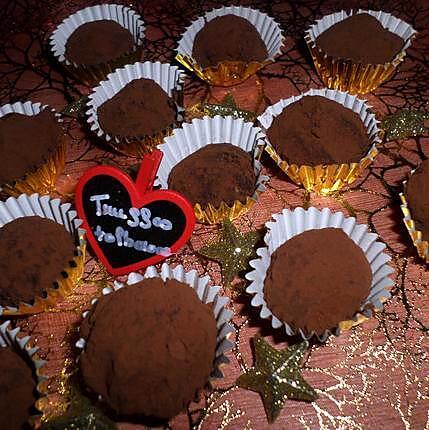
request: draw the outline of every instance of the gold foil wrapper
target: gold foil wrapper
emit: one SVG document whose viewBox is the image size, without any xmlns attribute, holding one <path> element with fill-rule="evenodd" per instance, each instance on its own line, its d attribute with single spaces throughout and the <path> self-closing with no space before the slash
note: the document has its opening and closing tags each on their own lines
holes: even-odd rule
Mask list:
<svg viewBox="0 0 429 430">
<path fill-rule="evenodd" d="M 306 39 L 316 70 L 323 83 L 329 88 L 343 91 L 347 91 L 352 94 L 357 94 L 362 95 L 373 91 L 386 81 L 390 79 L 396 68 L 403 60 L 405 56 L 405 51 L 401 51 L 392 62 L 381 64 L 367 64 L 355 63 L 350 60 L 332 57 L 328 55 L 316 45 L 310 42 Z"/>
<path fill-rule="evenodd" d="M 277 164 L 290 178 L 295 183 L 304 187 L 307 191 L 316 193 L 322 195 L 328 195 L 338 191 L 345 186 L 353 183 L 356 179 L 362 175 L 363 170 L 371 164 L 378 152 L 376 145 L 373 145 L 366 156 L 358 163 L 322 165 L 313 166 L 290 164 L 280 158 L 280 157 L 271 145 L 267 145 L 265 149 L 270 156 Z"/>
<path fill-rule="evenodd" d="M 75 249 L 76 254 L 72 261 L 67 268 L 64 269 L 65 276 L 53 282 L 52 286 L 46 289 L 46 297 L 35 296 L 33 305 L 21 302 L 16 309 L 4 307 L 3 311 L 3 315 L 10 316 L 17 316 L 34 314 L 43 312 L 53 308 L 59 300 L 71 294 L 78 284 L 84 272 L 86 249 L 86 242 L 82 233 L 79 237 L 79 244 Z"/>
<path fill-rule="evenodd" d="M 4 196 L 11 196 L 16 197 L 22 194 L 31 194 L 35 193 L 44 194 L 50 194 L 55 188 L 55 184 L 58 178 L 64 170 L 66 151 L 66 146 L 65 137 L 63 136 L 61 142 L 55 151 L 47 160 L 43 165 L 33 172 L 29 173 L 21 180 L 19 180 L 11 184 L 2 185 L 1 192 Z"/>
<path fill-rule="evenodd" d="M 404 41 L 403 49 L 396 55 L 392 61 L 382 64 L 365 64 L 346 59 L 339 58 L 330 56 L 317 45 L 317 37 L 315 37 L 316 30 L 312 30 L 317 23 L 305 32 L 305 40 L 312 57 L 317 73 L 325 85 L 329 88 L 348 92 L 351 94 L 365 94 L 374 90 L 391 77 L 400 63 L 404 60 L 406 54 L 406 50 L 415 34 L 415 30 L 407 24 L 389 14 L 380 11 L 360 10 L 356 13 L 368 13 L 380 21 L 385 28 L 401 37 Z M 353 10 L 349 16 L 346 12 L 342 11 L 341 12 L 323 17 L 319 22 L 325 19 L 328 24 L 327 29 L 330 27 L 331 22 L 337 23 L 354 14 Z M 398 31 L 399 23 L 403 23 L 403 27 L 401 32 Z M 342 18 L 331 18 L 335 15 L 338 16 L 342 14 Z M 317 31 L 318 35 L 324 33 Z"/>
<path fill-rule="evenodd" d="M 195 73 L 200 78 L 212 86 L 220 86 L 227 87 L 236 85 L 243 82 L 267 65 L 273 62 L 272 60 L 267 60 L 263 62 L 253 62 L 247 63 L 240 61 L 225 61 L 221 62 L 215 67 L 202 68 L 196 61 L 189 57 L 177 53 L 176 60 L 179 62 L 189 70 Z"/>
<path fill-rule="evenodd" d="M 199 203 L 194 205 L 194 211 L 197 222 L 209 224 L 217 224 L 226 218 L 232 221 L 246 213 L 252 207 L 259 197 L 260 191 L 256 190 L 255 196 L 247 197 L 245 204 L 238 200 L 236 200 L 231 206 L 222 201 L 219 207 L 215 207 L 210 203 L 203 209 Z"/>
<path fill-rule="evenodd" d="M 401 208 L 404 216 L 403 221 L 405 225 L 419 256 L 429 265 L 429 243 L 427 240 L 423 240 L 422 235 L 422 231 L 416 229 L 415 221 L 413 220 L 408 203 L 406 198 L 405 193 L 401 193 L 400 198 L 402 203 Z M 406 183 L 403 184 L 406 185 Z"/>
</svg>

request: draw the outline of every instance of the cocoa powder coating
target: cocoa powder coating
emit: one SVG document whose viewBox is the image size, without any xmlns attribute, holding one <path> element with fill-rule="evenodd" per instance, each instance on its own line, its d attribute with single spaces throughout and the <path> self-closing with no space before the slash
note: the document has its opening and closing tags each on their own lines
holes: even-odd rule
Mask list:
<svg viewBox="0 0 429 430">
<path fill-rule="evenodd" d="M 175 122 L 176 118 L 176 110 L 174 102 L 162 88 L 157 83 L 150 79 L 141 78 L 132 81 L 126 85 L 118 93 L 101 105 L 98 109 L 98 118 L 102 129 L 109 134 L 120 137 L 149 136 L 164 130 Z"/>
<path fill-rule="evenodd" d="M 419 166 L 414 173 L 410 177 L 406 186 L 405 194 L 410 210 L 412 219 L 415 221 L 416 229 L 422 231 L 423 240 L 429 241 L 429 160 L 424 160 Z"/>
<path fill-rule="evenodd" d="M 242 149 L 230 144 L 220 144 L 210 144 L 202 148 L 185 158 L 172 169 L 168 179 L 168 187 L 182 194 L 193 204 L 199 203 L 204 209 L 209 203 L 218 208 L 223 201 L 231 205 L 237 200 L 244 203 L 247 197 L 252 196 L 255 190 L 256 178 L 253 167 L 253 158 Z"/>
<path fill-rule="evenodd" d="M 95 65 L 112 61 L 127 53 L 133 49 L 133 37 L 130 31 L 123 27 L 117 22 L 109 20 L 100 20 L 83 24 L 76 29 L 70 36 L 65 45 L 65 57 L 71 62 L 82 65 Z"/>
<path fill-rule="evenodd" d="M 175 280 L 163 281 L 159 278 L 152 278 L 124 288 L 100 298 L 90 315 L 84 321 L 81 328 L 81 336 L 86 339 L 85 352 L 81 355 L 80 367 L 85 384 L 101 397 L 119 415 L 141 415 L 163 419 L 168 419 L 178 414 L 207 382 L 212 369 L 215 356 L 217 330 L 215 317 L 210 306 L 202 303 L 193 288 Z"/>
<path fill-rule="evenodd" d="M 267 306 L 278 319 L 287 323 L 295 330 L 301 329 L 308 334 L 312 332 L 322 335 L 325 330 L 335 328 L 341 321 L 351 319 L 369 295 L 372 279 L 371 269 L 363 251 L 341 229 L 333 228 L 310 230 L 293 237 L 275 251 L 271 257 L 271 264 L 267 272 L 264 287 L 264 293 Z"/>
<path fill-rule="evenodd" d="M 399 36 L 384 28 L 380 22 L 374 17 L 365 13 L 353 15 L 335 24 L 319 35 L 315 44 L 330 56 L 339 58 L 350 59 L 355 62 L 366 64 L 383 64 L 392 61 L 404 46 L 404 40 Z"/>
<path fill-rule="evenodd" d="M 206 23 L 202 29 L 197 33 L 194 42 L 192 55 L 203 68 L 214 66 L 223 61 L 241 61 L 247 63 L 254 61 L 262 62 L 268 58 L 268 53 L 265 44 L 257 30 L 249 21 L 244 18 L 233 15 L 224 15 L 226 16 L 217 17 Z"/>
<path fill-rule="evenodd" d="M 2 161 L 2 167 L 0 170 L 0 184 L 12 183 L 17 180 L 24 179 L 25 175 L 32 172 L 43 165 L 57 148 L 60 143 L 63 132 L 53 113 L 48 108 L 36 115 L 32 116 L 15 113 L 8 114 L 0 118 L 0 158 Z"/>
<path fill-rule="evenodd" d="M 70 264 L 74 257 L 75 245 L 73 236 L 62 226 L 51 220 L 35 216 L 30 216 L 16 219 L 0 228 L 0 305 L 16 306 L 21 302 L 32 303 L 36 295 L 41 296 L 44 290 L 53 286 L 53 282 L 62 277 L 62 273 Z"/>
<path fill-rule="evenodd" d="M 279 155 L 291 164 L 315 166 L 322 164 L 330 164 L 359 162 L 367 153 L 371 145 L 364 125 L 359 116 L 351 110 L 334 101 L 321 96 L 305 96 L 285 108 L 273 121 L 267 132 L 269 140 Z"/>
<path fill-rule="evenodd" d="M 0 429 L 14 430 L 31 429 L 27 422 L 31 414 L 31 408 L 33 407 L 35 400 L 34 392 L 36 387 L 32 371 L 28 364 L 10 347 L 0 347 Z"/>
</svg>

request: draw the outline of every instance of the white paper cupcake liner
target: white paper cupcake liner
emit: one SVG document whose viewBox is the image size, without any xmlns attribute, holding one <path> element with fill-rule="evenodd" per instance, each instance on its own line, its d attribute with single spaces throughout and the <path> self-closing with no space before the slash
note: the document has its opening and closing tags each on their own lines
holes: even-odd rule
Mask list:
<svg viewBox="0 0 429 430">
<path fill-rule="evenodd" d="M 251 282 L 246 291 L 254 296 L 251 301 L 251 305 L 255 307 L 261 307 L 260 317 L 264 319 L 271 319 L 271 326 L 276 329 L 282 327 L 289 336 L 296 334 L 289 324 L 276 318 L 268 307 L 264 297 L 264 283 L 267 271 L 270 266 L 272 253 L 289 239 L 307 230 L 329 228 L 329 227 L 340 228 L 362 249 L 371 267 L 372 277 L 370 292 L 352 319 L 357 321 L 360 315 L 367 317 L 372 316 L 371 305 L 375 311 L 383 308 L 383 302 L 391 296 L 389 291 L 394 283 L 389 277 L 394 271 L 389 264 L 391 258 L 384 251 L 386 245 L 378 241 L 378 235 L 368 232 L 367 225 L 357 224 L 356 219 L 352 217 L 345 217 L 342 212 L 331 212 L 327 207 L 321 210 L 311 207 L 307 211 L 299 207 L 292 211 L 285 209 L 281 212 L 273 215 L 274 220 L 266 223 L 267 232 L 264 238 L 266 246 L 257 249 L 258 259 L 251 260 L 249 264 L 254 269 L 246 274 L 246 279 Z M 320 336 L 314 333 L 306 334 L 300 329 L 297 330 L 303 339 L 310 339 L 314 334 L 320 341 L 325 342 L 331 331 L 327 330 Z M 339 335 L 341 329 L 338 327 L 332 334 Z"/>
<path fill-rule="evenodd" d="M 356 11 L 351 10 L 348 12 L 343 10 L 323 17 L 315 22 L 305 33 L 305 40 L 313 46 L 315 47 L 315 41 L 322 33 L 337 23 L 355 14 L 360 14 L 364 13 L 372 16 L 378 20 L 384 28 L 404 39 L 404 46 L 400 53 L 397 54 L 392 62 L 397 64 L 402 60 L 404 51 L 411 45 L 411 41 L 417 32 L 412 26 L 405 22 L 388 13 L 381 11 L 359 9 Z"/>
<path fill-rule="evenodd" d="M 247 20 L 255 27 L 266 46 L 268 52 L 268 56 L 267 60 L 274 61 L 274 58 L 281 53 L 281 49 L 284 43 L 284 38 L 279 24 L 274 21 L 274 19 L 259 11 L 250 8 L 238 6 L 229 6 L 212 10 L 195 20 L 185 31 L 178 44 L 177 51 L 177 55 L 181 55 L 190 58 L 192 62 L 196 63 L 192 56 L 194 41 L 197 34 L 204 26 L 208 22 L 217 17 L 228 15 L 233 15 L 238 16 Z"/>
<path fill-rule="evenodd" d="M 98 118 L 98 108 L 108 100 L 112 98 L 119 92 L 129 83 L 134 80 L 144 78 L 153 80 L 156 83 L 166 92 L 169 97 L 173 96 L 175 92 L 182 92 L 185 76 L 184 72 L 177 67 L 167 63 L 153 62 L 148 61 L 143 63 L 137 62 L 131 65 L 127 65 L 123 68 L 118 69 L 108 75 L 105 81 L 100 82 L 99 86 L 95 87 L 90 95 L 87 104 L 87 108 L 88 122 L 92 131 L 99 137 L 103 137 L 108 142 L 113 141 L 118 144 L 124 141 L 130 142 L 137 137 L 132 135 L 128 138 L 120 138 L 116 136 L 112 136 L 101 128 Z M 177 111 L 177 122 L 183 121 L 182 113 L 184 109 L 176 103 Z"/>
<path fill-rule="evenodd" d="M 50 43 L 52 52 L 59 62 L 68 65 L 79 67 L 80 65 L 71 62 L 65 58 L 66 43 L 68 39 L 75 30 L 82 25 L 93 21 L 108 20 L 116 22 L 132 34 L 135 47 L 141 46 L 143 42 L 145 27 L 142 19 L 135 11 L 126 6 L 114 4 L 99 4 L 101 5 L 92 6 L 82 9 L 63 20 L 50 37 Z"/>
<path fill-rule="evenodd" d="M 32 346 L 32 342 L 30 342 L 31 337 L 27 335 L 26 336 L 22 335 L 19 327 L 12 329 L 11 326 L 11 321 L 7 320 L 0 325 L 0 348 L 4 348 L 9 347 L 14 349 L 16 353 L 21 354 L 29 359 L 33 364 L 37 380 L 35 382 L 38 392 L 40 393 L 38 386 L 48 378 L 42 374 L 42 369 L 46 362 L 47 361 L 39 359 L 37 352 L 40 349 L 36 346 Z M 29 420 L 35 420 L 38 416 L 32 416 Z"/>
<path fill-rule="evenodd" d="M 403 183 L 403 190 L 405 191 L 400 193 L 401 207 L 402 212 L 404 216 L 403 221 L 415 247 L 419 256 L 429 265 L 429 242 L 423 239 L 422 235 L 422 231 L 417 229 L 409 207 L 405 192 L 408 180 L 404 180 Z M 417 169 L 417 168 L 410 171 L 410 177 L 412 176 Z"/>
<path fill-rule="evenodd" d="M 410 45 L 412 40 L 416 36 L 416 31 L 407 23 L 385 12 L 359 9 L 360 10 L 347 12 L 343 10 L 323 17 L 314 23 L 306 32 L 304 37 L 313 59 L 314 65 L 321 79 L 328 87 L 342 90 L 346 90 L 354 94 L 365 94 L 371 92 L 377 88 L 391 77 L 397 67 L 403 60 Z M 332 26 L 354 14 L 361 14 L 363 13 L 369 14 L 378 20 L 384 28 L 402 38 L 404 42 L 403 47 L 392 60 L 382 64 L 374 64 L 361 62 L 346 58 L 330 56 L 317 45 L 317 37 Z"/>
<path fill-rule="evenodd" d="M 119 289 L 127 285 L 132 285 L 148 278 L 160 277 L 165 281 L 168 279 L 173 279 L 186 284 L 195 290 L 199 298 L 203 303 L 211 305 L 217 324 L 217 343 L 211 378 L 222 378 L 221 365 L 229 363 L 229 360 L 225 354 L 234 347 L 234 343 L 228 339 L 230 334 L 234 332 L 234 328 L 229 322 L 233 316 L 233 312 L 225 308 L 230 299 L 220 295 L 221 286 L 209 286 L 209 276 L 199 277 L 197 271 L 193 270 L 186 272 L 182 265 L 178 265 L 174 269 L 164 262 L 159 273 L 154 266 L 149 266 L 143 275 L 134 272 L 129 274 L 126 284 L 115 281 L 112 288 L 108 287 L 103 289 L 103 295 L 110 294 Z M 77 341 L 76 346 L 84 353 L 86 341 L 82 337 Z M 91 312 L 89 310 L 82 315 L 85 317 Z M 93 299 L 92 306 L 96 303 L 98 299 Z"/>
<path fill-rule="evenodd" d="M 281 158 L 274 147 L 270 142 L 267 133 L 275 118 L 281 114 L 286 107 L 306 96 L 321 96 L 336 102 L 358 114 L 362 122 L 366 129 L 371 145 L 365 157 L 361 160 L 360 164 L 369 165 L 374 159 L 378 151 L 377 147 L 381 144 L 381 131 L 378 125 L 380 122 L 376 119 L 375 114 L 371 112 L 371 106 L 367 104 L 365 100 L 358 99 L 356 95 L 352 95 L 345 92 L 324 88 L 322 89 L 311 89 L 305 93 L 285 99 L 282 99 L 276 103 L 268 107 L 263 114 L 258 117 L 258 123 L 265 132 L 266 146 L 265 148 L 271 157 L 284 172 L 288 174 L 290 169 L 293 164 Z M 339 178 L 350 184 L 356 177 L 350 176 L 348 171 L 343 178 Z M 308 166 L 314 168 L 317 166 Z"/>
<path fill-rule="evenodd" d="M 62 204 L 60 199 L 51 199 L 48 195 L 42 196 L 35 194 L 29 195 L 25 194 L 21 194 L 18 198 L 10 197 L 5 201 L 0 201 L 0 229 L 6 224 L 18 218 L 33 216 L 37 216 L 51 220 L 63 226 L 71 234 L 76 238 L 77 247 L 78 257 L 82 257 L 86 246 L 85 235 L 85 230 L 78 227 L 82 224 L 82 220 L 77 218 L 77 212 L 71 208 L 71 203 L 66 203 Z M 5 310 L 13 312 L 19 309 L 8 305 L 3 307 L 0 303 L 0 316 Z M 24 304 L 32 309 L 34 305 Z M 54 285 L 46 287 L 48 289 Z"/>
<path fill-rule="evenodd" d="M 168 177 L 174 167 L 180 162 L 191 154 L 208 145 L 219 143 L 229 143 L 251 154 L 254 160 L 254 171 L 257 178 L 254 192 L 251 198 L 256 202 L 261 192 L 265 192 L 265 185 L 270 178 L 262 173 L 262 166 L 259 160 L 264 144 L 264 136 L 260 128 L 253 125 L 253 123 L 246 122 L 242 119 L 235 119 L 231 116 L 224 117 L 218 116 L 213 117 L 205 117 L 201 119 L 195 119 L 190 123 L 183 124 L 181 128 L 175 129 L 172 135 L 165 138 L 163 144 L 157 147 L 164 153 L 159 167 L 155 184 L 161 186 L 162 189 L 168 189 Z M 218 169 L 222 169 L 221 165 Z"/>
</svg>

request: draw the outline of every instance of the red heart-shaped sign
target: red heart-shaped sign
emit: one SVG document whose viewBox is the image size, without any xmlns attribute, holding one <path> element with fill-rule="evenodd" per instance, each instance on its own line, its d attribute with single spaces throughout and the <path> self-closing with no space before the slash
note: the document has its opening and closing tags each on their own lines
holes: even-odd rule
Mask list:
<svg viewBox="0 0 429 430">
<path fill-rule="evenodd" d="M 162 155 L 161 151 L 155 151 L 143 159 L 136 182 L 120 169 L 110 166 L 98 166 L 87 170 L 78 183 L 76 193 L 76 205 L 79 217 L 83 220 L 83 226 L 86 230 L 89 243 L 96 254 L 112 275 L 125 274 L 158 263 L 184 246 L 192 234 L 195 223 L 195 217 L 192 205 L 180 194 L 169 190 L 160 190 L 152 191 L 152 186 Z"/>
</svg>

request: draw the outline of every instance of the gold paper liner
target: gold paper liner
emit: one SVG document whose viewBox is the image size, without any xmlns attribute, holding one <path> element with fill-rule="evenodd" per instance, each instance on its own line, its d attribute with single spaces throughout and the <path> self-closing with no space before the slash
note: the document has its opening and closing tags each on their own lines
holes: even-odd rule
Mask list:
<svg viewBox="0 0 429 430">
<path fill-rule="evenodd" d="M 423 234 L 421 230 L 417 230 L 416 227 L 415 222 L 412 218 L 411 213 L 409 209 L 408 203 L 404 193 L 400 193 L 400 198 L 402 203 L 401 208 L 404 216 L 403 220 L 408 232 L 417 251 L 419 256 L 429 265 L 429 243 L 427 240 L 423 240 L 422 237 Z"/>
<path fill-rule="evenodd" d="M 65 137 L 63 136 L 61 141 L 54 153 L 44 164 L 35 171 L 25 175 L 24 179 L 17 181 L 12 184 L 6 184 L 1 186 L 1 195 L 17 197 L 21 194 L 31 194 L 35 193 L 44 194 L 48 194 L 55 189 L 55 185 L 56 181 L 64 169 L 65 164 L 66 146 Z"/>
<path fill-rule="evenodd" d="M 83 235 L 79 235 L 79 244 L 75 249 L 77 254 L 73 259 L 73 264 L 64 270 L 66 277 L 57 280 L 53 283 L 58 287 L 53 286 L 46 289 L 46 297 L 36 296 L 32 305 L 21 302 L 16 310 L 6 307 L 3 310 L 3 315 L 8 316 L 19 316 L 40 313 L 48 310 L 54 307 L 59 300 L 71 294 L 77 285 L 83 274 L 85 265 L 86 245 Z"/>
<path fill-rule="evenodd" d="M 230 206 L 225 202 L 221 202 L 220 207 L 214 207 L 210 202 L 204 210 L 199 203 L 194 205 L 194 211 L 197 222 L 201 223 L 212 224 L 216 224 L 222 222 L 223 219 L 227 218 L 232 221 L 246 213 L 254 204 L 256 200 L 260 193 L 259 191 L 256 191 L 257 195 L 256 199 L 252 197 L 247 197 L 245 203 L 240 202 L 242 201 L 237 200 Z"/>
<path fill-rule="evenodd" d="M 195 60 L 177 53 L 176 60 L 188 69 L 196 74 L 200 78 L 213 86 L 223 86 L 225 87 L 237 85 L 243 82 L 267 65 L 273 62 L 272 60 L 266 60 L 263 62 L 253 62 L 247 63 L 240 61 L 224 61 L 215 66 L 204 68 L 200 67 Z"/>
<path fill-rule="evenodd" d="M 61 63 L 65 69 L 79 81 L 88 86 L 93 86 L 106 79 L 107 75 L 113 72 L 117 68 L 125 66 L 127 64 L 131 64 L 140 60 L 142 53 L 142 46 L 140 45 L 135 47 L 135 49 L 111 61 L 95 65 L 78 65 Z"/>
<path fill-rule="evenodd" d="M 165 137 L 170 136 L 173 132 L 175 126 L 172 125 L 161 131 L 150 136 L 134 137 L 129 139 L 125 138 L 117 138 L 121 141 L 117 142 L 116 143 L 114 135 L 111 139 L 107 144 L 117 151 L 126 155 L 139 158 L 143 156 L 154 151 L 158 145 L 162 144 Z"/>
<path fill-rule="evenodd" d="M 271 145 L 266 145 L 265 149 L 270 156 L 276 163 L 296 184 L 301 185 L 309 192 L 314 192 L 321 195 L 328 195 L 342 189 L 345 185 L 349 185 L 355 181 L 362 173 L 365 168 L 369 166 L 378 152 L 377 146 L 373 145 L 366 156 L 357 163 L 350 163 L 310 166 L 304 165 L 299 166 L 295 164 L 288 164 L 286 161 L 282 160 L 275 150 Z"/>
<path fill-rule="evenodd" d="M 383 64 L 368 64 L 356 63 L 350 60 L 332 57 L 328 55 L 311 41 L 306 38 L 307 44 L 314 62 L 315 67 L 319 76 L 325 85 L 329 88 L 360 95 L 373 91 L 392 76 L 396 68 L 403 60 L 406 54 L 403 50 L 397 55 L 393 61 Z"/>
</svg>

